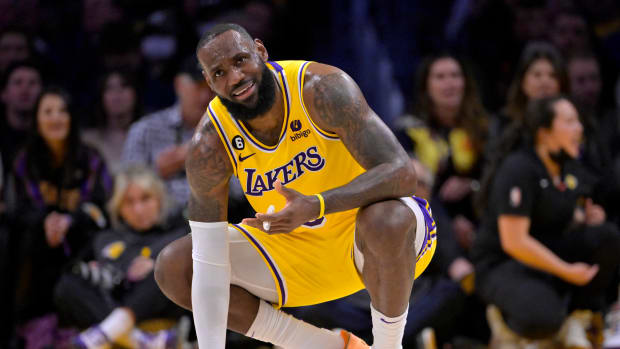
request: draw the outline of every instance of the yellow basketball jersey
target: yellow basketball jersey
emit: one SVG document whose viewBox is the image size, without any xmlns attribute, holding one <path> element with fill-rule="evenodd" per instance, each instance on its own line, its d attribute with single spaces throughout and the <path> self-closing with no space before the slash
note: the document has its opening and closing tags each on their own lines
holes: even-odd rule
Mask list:
<svg viewBox="0 0 620 349">
<path fill-rule="evenodd" d="M 274 184 L 277 178 L 286 186 L 308 195 L 319 193 L 345 184 L 365 171 L 354 159 L 337 136 L 320 129 L 306 113 L 302 95 L 303 77 L 310 62 L 298 61 L 267 62 L 277 76 L 285 104 L 285 114 L 278 144 L 274 146 L 264 145 L 250 133 L 241 121 L 237 120 L 230 115 L 217 96 L 211 103 L 208 112 L 227 148 L 231 163 L 249 201 L 257 212 L 265 212 L 272 203 L 278 210 L 284 207 L 285 199 L 274 190 Z M 335 214 L 334 219 L 328 219 L 322 227 L 313 229 L 329 230 L 330 225 L 338 221 L 337 217 L 343 214 L 349 215 L 353 212 Z"/>
<path fill-rule="evenodd" d="M 208 108 L 208 114 L 226 148 L 230 160 L 247 198 L 256 211 L 265 213 L 270 205 L 274 205 L 277 212 L 285 206 L 286 200 L 273 188 L 277 178 L 287 187 L 306 195 L 320 193 L 346 184 L 365 171 L 348 151 L 337 135 L 321 129 L 313 121 L 305 109 L 303 98 L 304 76 L 310 61 L 280 61 L 266 63 L 277 79 L 284 101 L 284 119 L 278 143 L 273 146 L 265 145 L 255 138 L 241 122 L 231 116 L 218 97 L 214 98 Z M 307 223 L 287 234 L 269 235 L 257 229 L 238 224 L 232 225 L 238 230 L 253 244 L 271 270 L 279 292 L 278 306 L 301 306 L 319 303 L 346 296 L 365 287 L 355 267 L 353 260 L 353 238 L 357 208 L 347 211 L 334 213 Z"/>
</svg>

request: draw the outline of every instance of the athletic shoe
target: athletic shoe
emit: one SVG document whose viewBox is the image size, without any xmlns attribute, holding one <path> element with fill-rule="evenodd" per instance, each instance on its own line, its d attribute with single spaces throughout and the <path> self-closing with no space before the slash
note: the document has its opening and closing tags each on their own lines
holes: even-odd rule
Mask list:
<svg viewBox="0 0 620 349">
<path fill-rule="evenodd" d="M 341 329 L 340 334 L 343 339 L 345 343 L 344 349 L 370 349 L 370 346 L 367 344 L 361 339 L 350 332 Z"/>
<path fill-rule="evenodd" d="M 591 349 L 592 345 L 588 339 L 587 334 L 587 330 L 590 325 L 592 317 L 592 312 L 588 310 L 575 310 L 570 316 L 566 318 L 558 333 L 558 339 L 564 348 L 577 349 Z"/>
<path fill-rule="evenodd" d="M 179 321 L 175 327 L 167 330 L 162 330 L 152 333 L 141 331 L 137 332 L 137 335 L 134 337 L 138 343 L 141 349 L 183 349 L 186 347 L 186 343 L 190 328 L 190 323 L 189 318 L 184 316 Z"/>
<path fill-rule="evenodd" d="M 611 308 L 611 309 L 605 318 L 606 326 L 607 327 L 605 331 L 604 336 L 603 349 L 620 349 L 620 304 L 616 303 Z"/>
<path fill-rule="evenodd" d="M 486 311 L 486 315 L 488 324 L 491 330 L 491 342 L 489 347 L 496 349 L 518 349 L 522 347 L 521 338 L 508 327 L 504 321 L 500 310 L 494 305 L 488 305 Z"/>
<path fill-rule="evenodd" d="M 111 343 L 105 334 L 100 328 L 99 326 L 94 326 L 89 328 L 75 337 L 71 342 L 71 348 L 78 349 L 90 349 L 94 348 L 101 349 L 106 349 L 111 347 Z"/>
<path fill-rule="evenodd" d="M 604 340 L 604 331 L 605 327 L 602 312 L 593 312 L 590 326 L 587 332 L 589 342 L 592 344 L 593 349 L 602 349 Z"/>
<path fill-rule="evenodd" d="M 437 349 L 437 344 L 436 337 L 434 329 L 430 327 L 426 327 L 417 335 L 416 339 L 418 346 L 418 348 L 423 349 Z"/>
</svg>

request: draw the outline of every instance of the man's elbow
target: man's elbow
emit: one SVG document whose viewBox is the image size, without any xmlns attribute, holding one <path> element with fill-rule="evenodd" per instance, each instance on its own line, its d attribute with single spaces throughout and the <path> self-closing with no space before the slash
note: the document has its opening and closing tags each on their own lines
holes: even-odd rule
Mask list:
<svg viewBox="0 0 620 349">
<path fill-rule="evenodd" d="M 417 187 L 417 177 L 414 166 L 413 162 L 408 160 L 406 161 L 401 161 L 398 166 L 398 170 L 396 172 L 396 179 L 401 185 L 399 186 L 402 193 L 401 197 L 414 195 Z"/>
</svg>

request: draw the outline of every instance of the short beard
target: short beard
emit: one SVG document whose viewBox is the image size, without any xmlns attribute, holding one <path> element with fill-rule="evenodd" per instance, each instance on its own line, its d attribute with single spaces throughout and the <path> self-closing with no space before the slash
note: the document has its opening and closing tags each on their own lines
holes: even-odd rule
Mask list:
<svg viewBox="0 0 620 349">
<path fill-rule="evenodd" d="M 258 86 L 258 101 L 254 107 L 247 107 L 239 103 L 234 102 L 225 98 L 220 97 L 221 102 L 232 116 L 239 120 L 246 121 L 253 119 L 260 115 L 264 114 L 271 109 L 275 101 L 275 78 L 268 67 L 263 63 L 263 68 L 261 74 L 262 75 L 260 84 Z"/>
</svg>

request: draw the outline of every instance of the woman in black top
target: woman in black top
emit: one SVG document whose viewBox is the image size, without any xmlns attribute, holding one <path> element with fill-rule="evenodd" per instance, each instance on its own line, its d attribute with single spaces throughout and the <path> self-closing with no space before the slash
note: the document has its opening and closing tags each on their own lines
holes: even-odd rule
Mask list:
<svg viewBox="0 0 620 349">
<path fill-rule="evenodd" d="M 404 148 L 429 169 L 436 180 L 430 199 L 435 207 L 441 206 L 446 218 L 443 231 L 450 230 L 451 235 L 458 239 L 463 249 L 469 249 L 478 221 L 473 209 L 472 196 L 479 187 L 478 179 L 484 162 L 484 152 L 488 130 L 488 118 L 480 100 L 475 80 L 464 62 L 453 54 L 444 53 L 427 57 L 419 67 L 416 79 L 416 89 L 414 115 L 405 115 L 398 119 L 396 134 Z M 463 257 L 463 252 L 449 255 L 448 265 L 455 258 Z"/>
<path fill-rule="evenodd" d="M 518 64 L 514 77 L 509 88 L 506 105 L 501 112 L 492 119 L 489 126 L 489 141 L 492 147 L 495 147 L 496 143 L 512 123 L 524 121 L 526 109 L 529 102 L 535 99 L 554 96 L 568 93 L 568 82 L 565 65 L 561 55 L 552 45 L 546 42 L 531 42 L 523 49 Z"/>
<path fill-rule="evenodd" d="M 484 300 L 498 307 L 510 329 L 522 336 L 530 338 L 543 338 L 555 333 L 561 326 L 570 311 L 578 309 L 601 310 L 604 305 L 605 290 L 610 283 L 620 261 L 620 238 L 616 227 L 606 222 L 604 210 L 590 199 L 591 191 L 589 177 L 575 160 L 579 154 L 583 130 L 575 107 L 564 97 L 550 97 L 531 102 L 527 110 L 524 148 L 508 155 L 493 177 L 488 198 L 488 208 L 472 252 L 476 268 L 477 282 L 476 288 Z"/>
<path fill-rule="evenodd" d="M 23 151 L 16 156 L 12 174 L 14 181 L 11 198 L 7 194 L 7 208 L 10 221 L 11 241 L 11 261 L 17 280 L 15 305 L 19 323 L 53 311 L 52 302 L 52 290 L 65 264 L 77 256 L 96 232 L 108 225 L 102 208 L 111 190 L 111 178 L 108 174 L 105 163 L 97 151 L 80 142 L 77 117 L 71 113 L 71 98 L 65 91 L 57 88 L 49 88 L 40 95 L 35 106 L 36 118 L 32 125 L 30 137 Z"/>
<path fill-rule="evenodd" d="M 94 348 L 103 347 L 114 342 L 125 347 L 156 348 L 166 348 L 177 339 L 174 331 L 163 331 L 150 335 L 139 330 L 135 326 L 138 322 L 159 317 L 176 317 L 183 313 L 182 309 L 165 297 L 155 282 L 153 270 L 156 257 L 167 244 L 188 233 L 183 217 L 169 216 L 170 201 L 167 196 L 165 184 L 153 171 L 141 166 L 135 166 L 122 170 L 115 178 L 114 192 L 108 204 L 108 211 L 113 227 L 98 234 L 91 244 L 95 259 L 78 262 L 60 278 L 55 290 L 55 302 L 64 321 L 82 328 L 90 327 L 72 340 L 75 348 Z"/>
</svg>

